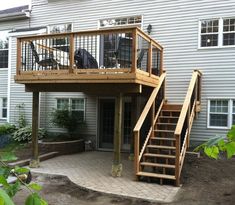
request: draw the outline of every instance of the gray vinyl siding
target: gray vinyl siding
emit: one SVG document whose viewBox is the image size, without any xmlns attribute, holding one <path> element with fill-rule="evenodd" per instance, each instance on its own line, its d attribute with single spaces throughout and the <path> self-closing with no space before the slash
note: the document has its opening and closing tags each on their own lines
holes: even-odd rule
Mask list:
<svg viewBox="0 0 235 205">
<path fill-rule="evenodd" d="M 203 140 L 212 137 L 216 134 L 224 134 L 228 131 L 221 129 L 207 129 L 207 99 L 214 97 L 229 97 L 233 98 L 235 94 L 235 48 L 202 49 L 198 49 L 198 21 L 201 19 L 206 19 L 224 17 L 234 17 L 235 13 L 235 0 L 201 0 L 203 1 L 187 0 L 169 1 L 163 0 L 155 1 L 145 0 L 137 0 L 133 1 L 119 0 L 106 1 L 102 0 L 84 1 L 70 1 L 54 0 L 45 5 L 35 6 L 32 15 L 32 26 L 46 25 L 69 22 L 73 23 L 74 31 L 90 29 L 96 29 L 97 25 L 98 19 L 107 18 L 136 15 L 143 15 L 143 27 L 145 31 L 149 23 L 153 26 L 152 37 L 154 38 L 164 46 L 164 66 L 167 72 L 167 97 L 170 103 L 182 103 L 189 83 L 193 69 L 199 69 L 203 72 L 202 85 L 202 110 L 193 126 L 191 137 L 192 140 Z"/>
</svg>

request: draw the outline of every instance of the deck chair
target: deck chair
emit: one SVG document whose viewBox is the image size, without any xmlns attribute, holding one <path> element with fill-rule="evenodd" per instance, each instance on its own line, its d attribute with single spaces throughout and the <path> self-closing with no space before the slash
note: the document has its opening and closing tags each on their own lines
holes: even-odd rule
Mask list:
<svg viewBox="0 0 235 205">
<path fill-rule="evenodd" d="M 132 61 L 132 38 L 122 37 L 120 37 L 119 40 L 118 47 L 115 53 L 116 59 L 116 63 L 117 65 L 120 64 L 120 67 L 127 67 L 127 68 L 131 67 Z M 145 50 L 144 49 L 140 49 L 137 54 L 137 67 L 139 68 L 141 67 L 141 63 L 143 59 L 145 52 Z"/>
<path fill-rule="evenodd" d="M 35 60 L 35 62 L 39 65 L 39 69 L 40 67 L 44 67 L 45 69 L 49 68 L 53 69 L 57 69 L 59 66 L 58 62 L 52 57 L 54 56 L 50 54 L 48 58 L 47 59 L 46 54 L 44 59 L 40 60 L 39 55 L 43 55 L 42 54 L 38 54 L 38 53 L 35 48 L 34 43 L 31 41 L 29 44 L 32 51 L 32 54 Z"/>
</svg>

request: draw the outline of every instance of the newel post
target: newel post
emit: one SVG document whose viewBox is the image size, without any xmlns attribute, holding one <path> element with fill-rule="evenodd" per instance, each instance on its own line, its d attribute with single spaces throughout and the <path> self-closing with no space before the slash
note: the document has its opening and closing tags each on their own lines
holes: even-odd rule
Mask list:
<svg viewBox="0 0 235 205">
<path fill-rule="evenodd" d="M 135 180 L 138 180 L 137 174 L 139 171 L 139 152 L 140 154 L 139 149 L 139 143 L 140 135 L 140 131 L 134 131 L 134 150 L 135 148 L 134 155 L 134 162 Z"/>
<path fill-rule="evenodd" d="M 180 144 L 181 144 L 180 142 L 181 138 L 180 140 L 180 135 L 176 134 L 178 135 L 175 134 L 175 139 L 176 139 L 175 143 L 176 147 L 176 151 L 174 152 L 176 152 L 175 165 L 175 172 L 176 182 L 176 186 L 179 186 L 180 184 Z"/>
</svg>

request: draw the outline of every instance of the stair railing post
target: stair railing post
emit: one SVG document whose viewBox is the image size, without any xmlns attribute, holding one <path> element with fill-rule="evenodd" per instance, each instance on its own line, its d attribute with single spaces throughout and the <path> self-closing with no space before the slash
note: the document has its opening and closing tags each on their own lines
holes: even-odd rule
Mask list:
<svg viewBox="0 0 235 205">
<path fill-rule="evenodd" d="M 134 131 L 134 135 L 135 145 L 134 149 L 135 149 L 134 163 L 135 173 L 135 180 L 139 180 L 138 179 L 137 173 L 139 172 L 139 143 L 140 135 L 140 131 L 138 130 L 139 131 Z"/>
<path fill-rule="evenodd" d="M 176 148 L 176 152 L 175 155 L 176 153 L 175 164 L 175 172 L 176 182 L 176 186 L 179 186 L 180 184 L 180 172 L 179 174 L 180 170 L 180 135 L 176 135 L 175 133 L 175 137 L 176 141 L 175 140 L 176 146 L 175 144 Z"/>
<path fill-rule="evenodd" d="M 131 73 L 135 73 L 137 68 L 137 45 L 138 35 L 137 28 L 134 28 L 132 32 L 132 64 Z"/>
<path fill-rule="evenodd" d="M 154 128 L 155 124 L 154 126 L 155 112 L 155 104 L 156 100 L 154 100 L 152 105 L 151 116 L 151 126 L 152 128 L 151 137 L 154 137 Z"/>
<path fill-rule="evenodd" d="M 70 60 L 69 69 L 69 73 L 73 73 L 74 59 L 74 34 L 70 34 L 70 42 L 69 57 L 69 62 Z"/>
</svg>

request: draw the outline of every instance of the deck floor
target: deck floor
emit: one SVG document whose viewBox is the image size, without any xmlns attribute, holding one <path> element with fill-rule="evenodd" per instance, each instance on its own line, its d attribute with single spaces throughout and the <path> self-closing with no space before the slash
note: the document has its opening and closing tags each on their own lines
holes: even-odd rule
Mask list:
<svg viewBox="0 0 235 205">
<path fill-rule="evenodd" d="M 122 154 L 123 172 L 123 176 L 119 178 L 113 178 L 110 173 L 111 169 L 113 153 L 111 152 L 102 152 L 94 151 L 92 152 L 86 152 L 78 154 L 61 156 L 42 162 L 40 168 L 32 169 L 33 172 L 64 175 L 68 177 L 71 181 L 80 186 L 89 189 L 96 191 L 117 195 L 128 197 L 132 197 L 154 201 L 165 202 L 169 202 L 173 201 L 176 195 L 180 188 L 178 187 L 141 182 L 134 181 L 133 170 L 133 162 L 128 160 L 128 154 Z"/>
</svg>

